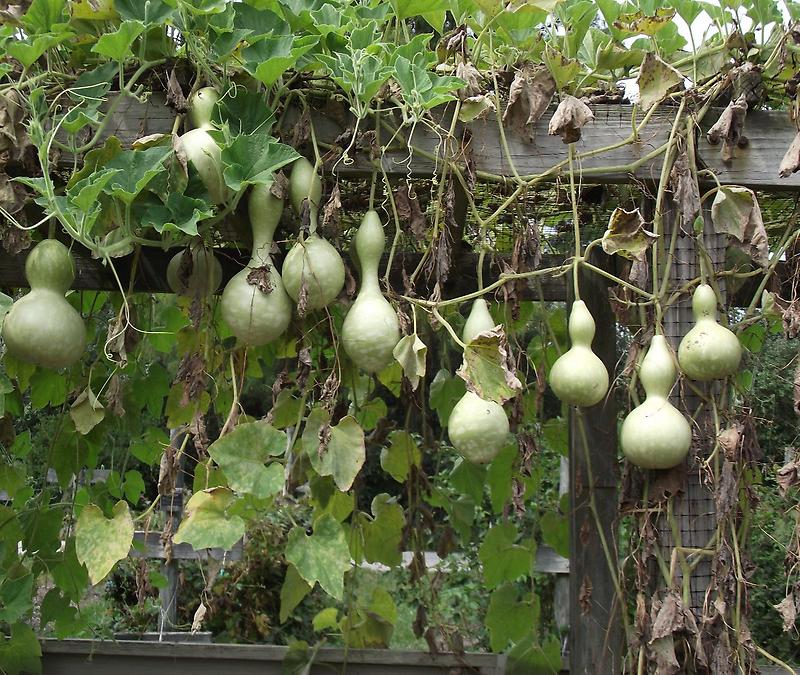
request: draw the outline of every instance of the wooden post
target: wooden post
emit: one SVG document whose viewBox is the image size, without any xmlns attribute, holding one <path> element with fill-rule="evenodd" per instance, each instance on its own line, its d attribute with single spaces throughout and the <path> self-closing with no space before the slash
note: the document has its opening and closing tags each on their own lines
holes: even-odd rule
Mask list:
<svg viewBox="0 0 800 675">
<path fill-rule="evenodd" d="M 569 585 L 570 607 L 569 650 L 570 672 L 577 675 L 618 673 L 621 667 L 623 640 L 621 625 L 621 613 L 616 592 L 618 481 L 616 404 L 612 394 L 598 405 L 580 411 L 570 410 L 570 568 Z M 609 303 L 606 281 L 597 274 L 582 272 L 579 279 L 581 297 L 594 318 L 597 327 L 592 349 L 605 364 L 612 380 L 616 362 L 616 322 Z M 603 549 L 602 538 L 608 545 L 612 570 Z M 593 264 L 606 267 L 608 261 L 597 256 Z M 596 512 L 592 508 L 592 496 Z"/>
<path fill-rule="evenodd" d="M 173 630 L 177 621 L 177 599 L 179 575 L 178 560 L 171 555 L 167 555 L 161 563 L 161 573 L 165 576 L 167 581 L 166 585 L 159 589 L 160 609 L 158 629 L 159 633 L 168 632 Z M 180 459 L 175 477 L 175 484 L 172 493 L 164 496 L 161 502 L 161 509 L 165 517 L 165 525 L 163 537 L 168 538 L 170 544 L 173 535 L 177 530 L 182 517 L 183 505 L 183 483 L 182 462 Z M 181 431 L 171 430 L 170 435 L 170 444 L 177 452 L 182 445 L 185 432 Z"/>
</svg>

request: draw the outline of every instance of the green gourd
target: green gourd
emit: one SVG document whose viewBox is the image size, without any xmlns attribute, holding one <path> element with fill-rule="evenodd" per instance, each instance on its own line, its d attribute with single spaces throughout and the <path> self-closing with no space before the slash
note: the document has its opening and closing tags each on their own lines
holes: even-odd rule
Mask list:
<svg viewBox="0 0 800 675">
<path fill-rule="evenodd" d="M 167 281 L 174 294 L 192 297 L 209 297 L 215 293 L 222 281 L 222 266 L 212 251 L 204 246 L 202 242 L 195 241 L 188 248 L 178 252 L 170 261 L 167 268 Z M 186 255 L 192 256 L 191 270 L 187 279 L 181 279 L 181 265 Z"/>
<path fill-rule="evenodd" d="M 224 203 L 228 195 L 222 172 L 221 149 L 209 132 L 214 128 L 211 121 L 213 111 L 219 99 L 218 93 L 210 86 L 196 91 L 188 100 L 189 110 L 187 118 L 188 123 L 192 128 L 180 137 L 179 142 L 188 160 L 197 171 L 207 190 L 212 201 L 216 204 Z"/>
<path fill-rule="evenodd" d="M 221 300 L 222 317 L 233 333 L 244 344 L 258 346 L 273 341 L 285 333 L 291 318 L 292 304 L 285 290 L 281 277 L 272 261 L 270 253 L 273 242 L 274 233 L 283 211 L 283 201 L 272 194 L 269 185 L 255 185 L 250 194 L 248 207 L 253 237 L 251 257 L 246 267 L 232 277 L 224 289 Z M 270 290 L 265 292 L 247 280 L 253 270 L 265 267 L 268 271 Z"/>
<path fill-rule="evenodd" d="M 559 357 L 551 368 L 549 383 L 558 398 L 569 405 L 580 406 L 592 406 L 602 401 L 608 391 L 609 383 L 608 373 L 604 364 L 593 352 L 591 347 L 595 332 L 595 323 L 591 314 L 583 301 L 577 299 L 572 305 L 568 327 L 571 343 L 570 349 Z"/>
<path fill-rule="evenodd" d="M 453 446 L 459 454 L 469 461 L 478 464 L 490 463 L 509 441 L 509 423 L 503 407 L 496 402 L 483 399 L 472 391 L 467 391 L 454 407 L 448 419 L 448 435 Z M 462 334 L 462 342 L 469 343 L 477 334 L 494 329 L 495 325 L 484 300 L 479 299 L 474 302 Z"/>
<path fill-rule="evenodd" d="M 371 210 L 365 214 L 355 238 L 355 247 L 361 269 L 361 286 L 357 297 L 344 320 L 342 335 L 342 340 L 345 350 L 355 365 L 371 374 L 382 370 L 393 362 L 393 351 L 400 339 L 399 321 L 395 310 L 382 294 L 379 286 L 378 267 L 385 245 L 384 231 L 377 211 Z"/>
<path fill-rule="evenodd" d="M 717 297 L 712 287 L 706 284 L 700 284 L 695 291 L 692 300 L 695 325 L 684 337 L 679 345 L 678 358 L 681 369 L 690 379 L 698 381 L 708 381 L 725 378 L 735 373 L 738 369 L 742 352 L 739 341 L 735 334 L 717 322 Z"/>
<path fill-rule="evenodd" d="M 2 333 L 8 353 L 19 360 L 50 368 L 68 367 L 78 361 L 84 352 L 86 345 L 86 330 L 81 316 L 64 298 L 75 277 L 75 268 L 69 250 L 57 240 L 49 239 L 39 243 L 26 258 L 25 273 L 31 288 L 30 292 L 15 302 L 5 318 L 2 329 Z"/>
<path fill-rule="evenodd" d="M 282 270 L 284 284 L 289 295 L 296 303 L 300 301 L 301 288 L 306 287 L 306 308 L 310 310 L 320 309 L 328 305 L 339 295 L 344 285 L 345 274 L 344 265 L 340 255 L 330 243 L 316 233 L 318 212 L 322 188 L 320 179 L 310 162 L 304 158 L 300 158 L 294 162 L 290 177 L 290 198 L 297 213 L 301 214 L 303 201 L 308 199 L 310 222 L 308 236 L 297 241 L 286 256 Z"/>
<path fill-rule="evenodd" d="M 645 400 L 628 414 L 622 425 L 620 438 L 623 452 L 629 461 L 642 469 L 668 469 L 676 466 L 684 460 L 690 448 L 692 436 L 689 422 L 670 402 L 668 398 L 677 376 L 673 355 L 663 335 L 655 335 L 639 370 L 639 376 L 646 395 Z"/>
</svg>

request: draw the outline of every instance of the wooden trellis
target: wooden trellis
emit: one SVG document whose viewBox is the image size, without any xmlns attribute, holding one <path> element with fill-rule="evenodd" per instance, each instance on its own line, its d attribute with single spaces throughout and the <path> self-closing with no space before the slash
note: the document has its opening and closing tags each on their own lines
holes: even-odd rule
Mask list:
<svg viewBox="0 0 800 675">
<path fill-rule="evenodd" d="M 576 434 L 571 435 L 571 455 L 570 668 L 575 673 L 605 672 L 613 672 L 622 649 L 619 602 L 614 590 L 614 571 L 601 554 L 598 539 L 603 535 L 615 551 L 614 525 L 618 504 L 616 417 L 613 398 L 583 413 L 591 441 L 589 463 Z M 673 124 L 674 109 L 664 106 L 639 130 L 634 142 L 626 143 L 632 133 L 632 109 L 626 106 L 594 105 L 595 121 L 583 128 L 583 138 L 575 145 L 584 182 L 596 183 L 657 183 L 664 157 L 663 149 Z M 736 150 L 736 158 L 726 163 L 720 158 L 720 147 L 709 145 L 701 128 L 697 130 L 698 166 L 709 170 L 700 177 L 710 183 L 736 184 L 764 191 L 799 190 L 800 175 L 779 179 L 778 166 L 797 131 L 785 113 L 757 111 L 747 115 L 746 128 L 749 144 Z M 567 146 L 547 133 L 548 113 L 539 122 L 530 143 L 507 130 L 509 152 L 520 176 L 541 176 L 542 181 L 562 179 L 566 171 Z M 146 134 L 171 133 L 175 115 L 156 94 L 146 104 L 131 98 L 117 107 L 107 133 L 118 136 L 124 145 Z M 459 139 L 469 136 L 468 151 L 478 179 L 512 175 L 494 120 L 457 125 Z M 409 156 L 407 146 L 389 150 L 380 161 L 391 178 L 430 177 L 437 168 L 435 157 L 442 139 L 420 126 L 409 141 L 418 151 Z M 608 283 L 599 275 L 582 272 L 582 295 L 598 323 L 594 348 L 612 373 L 617 359 L 614 316 L 608 305 Z M 131 281 L 131 259 L 115 260 L 123 284 L 140 292 L 168 292 L 164 271 L 171 252 L 149 250 L 141 252 Z M 119 286 L 102 262 L 76 251 L 78 271 L 75 288 L 117 290 Z M 443 290 L 444 298 L 476 291 L 475 256 L 465 255 L 453 262 L 460 270 Z M 23 286 L 23 256 L 0 255 L 0 286 Z M 344 129 L 343 122 L 318 114 L 312 118 L 321 144 L 332 144 Z M 680 306 L 668 317 L 669 337 L 676 343 L 691 327 L 691 319 Z M 361 156 L 352 164 L 339 163 L 336 170 L 340 176 L 355 176 L 369 174 L 375 167 Z M 564 279 L 551 279 L 543 282 L 544 300 L 568 301 Z M 690 268 L 694 250 L 680 245 L 674 273 L 695 277 Z M 243 258 L 232 251 L 224 263 L 227 277 L 240 268 Z M 483 279 L 488 283 L 497 278 L 497 264 L 488 266 Z M 400 288 L 402 258 L 389 275 Z M 600 519 L 592 517 L 587 499 L 592 492 Z M 748 285 L 737 300 L 748 300 L 754 286 Z M 703 125 L 708 126 L 719 116 L 712 111 Z M 615 144 L 619 146 L 604 152 L 591 153 Z M 682 521 L 688 529 L 694 526 L 688 517 Z M 597 264 L 614 265 L 607 258 Z M 445 121 L 450 113 L 446 110 L 440 114 Z M 603 524 L 602 532 L 595 527 L 598 520 Z"/>
</svg>

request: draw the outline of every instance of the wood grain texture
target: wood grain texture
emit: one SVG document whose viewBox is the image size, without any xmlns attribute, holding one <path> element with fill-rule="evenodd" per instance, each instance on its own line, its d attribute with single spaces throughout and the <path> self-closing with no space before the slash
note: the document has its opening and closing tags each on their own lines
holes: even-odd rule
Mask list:
<svg viewBox="0 0 800 675">
<path fill-rule="evenodd" d="M 721 160 L 721 146 L 711 146 L 703 133 L 715 122 L 722 110 L 711 109 L 703 122 L 697 145 L 698 165 L 712 170 L 721 183 L 732 183 L 765 190 L 796 190 L 800 188 L 800 173 L 785 179 L 778 176 L 779 163 L 797 132 L 785 111 L 750 111 L 746 117 L 745 134 L 749 140 L 747 147 L 737 149 L 735 159 L 726 163 Z M 505 154 L 497 125 L 493 118 L 457 125 L 456 136 L 461 139 L 468 130 L 472 137 L 471 152 L 477 170 L 504 176 L 513 176 L 509 155 L 520 175 L 538 175 L 567 160 L 567 146 L 556 136 L 549 136 L 546 130 L 555 107 L 551 107 L 536 124 L 531 143 L 511 128 L 504 130 L 510 153 Z M 592 175 L 586 181 L 601 183 L 619 183 L 634 180 L 658 180 L 661 164 L 661 156 L 643 163 L 632 176 L 618 168 L 639 160 L 666 142 L 673 122 L 674 108 L 662 107 L 651 118 L 641 133 L 637 142 L 581 159 L 578 166 Z M 170 133 L 175 116 L 161 93 L 153 93 L 145 103 L 130 97 L 118 105 L 103 136 L 115 135 L 126 145 L 145 135 L 156 133 Z M 596 118 L 583 128 L 583 136 L 576 146 L 579 155 L 625 141 L 631 135 L 633 107 L 626 105 L 599 104 L 591 106 Z M 402 143 L 383 157 L 383 166 L 389 175 L 428 177 L 435 171 L 436 163 L 420 155 L 410 155 L 408 147 Z M 315 110 L 313 120 L 320 143 L 331 144 L 346 130 L 348 119 Z M 441 150 L 441 138 L 423 125 L 418 125 L 410 141 L 417 148 L 434 155 Z M 342 175 L 363 174 L 373 169 L 361 151 L 353 164 L 338 163 L 337 172 Z M 436 110 L 433 115 L 447 126 L 453 109 L 451 105 Z M 291 111 L 283 121 L 288 137 L 299 115 Z M 704 177 L 710 185 L 714 183 L 710 177 Z M 556 171 L 549 178 L 558 178 Z"/>
<path fill-rule="evenodd" d="M 171 557 L 175 560 L 196 560 L 205 561 L 212 559 L 220 561 L 231 562 L 241 560 L 243 551 L 242 542 L 238 541 L 231 550 L 227 551 L 220 549 L 203 549 L 196 551 L 189 543 L 173 543 L 171 547 Z M 130 552 L 131 557 L 162 560 L 166 559 L 166 551 L 161 539 L 161 532 L 153 532 L 135 531 L 133 540 L 138 544 Z"/>
</svg>

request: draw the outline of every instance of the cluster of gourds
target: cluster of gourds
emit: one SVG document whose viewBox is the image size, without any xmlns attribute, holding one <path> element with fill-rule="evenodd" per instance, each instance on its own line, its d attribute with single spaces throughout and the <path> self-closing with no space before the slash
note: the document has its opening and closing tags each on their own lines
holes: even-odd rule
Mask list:
<svg viewBox="0 0 800 675">
<path fill-rule="evenodd" d="M 667 469 L 679 465 L 688 454 L 692 437 L 690 425 L 686 419 L 669 401 L 669 395 L 676 381 L 677 371 L 673 354 L 664 336 L 656 333 L 652 338 L 647 352 L 639 368 L 639 378 L 646 395 L 644 401 L 627 415 L 621 427 L 621 447 L 628 460 L 643 469 Z M 741 348 L 736 335 L 717 322 L 717 297 L 710 285 L 703 283 L 694 292 L 692 302 L 695 325 L 683 338 L 678 348 L 678 364 L 688 378 L 697 381 L 711 381 L 728 377 L 737 371 L 741 357 Z M 555 362 L 550 372 L 550 384 L 555 394 L 566 404 L 578 406 L 590 406 L 599 403 L 606 395 L 608 388 L 608 374 L 603 363 L 591 350 L 595 329 L 595 323 L 584 302 L 576 301 L 573 305 L 569 320 L 570 349 Z"/>
</svg>

